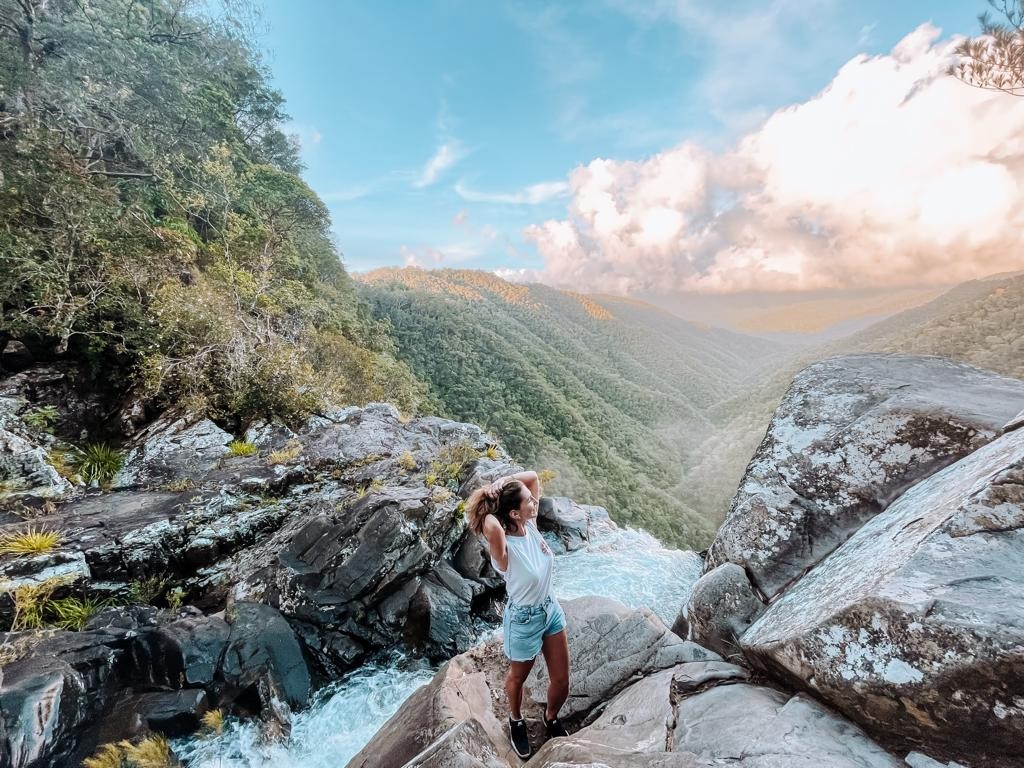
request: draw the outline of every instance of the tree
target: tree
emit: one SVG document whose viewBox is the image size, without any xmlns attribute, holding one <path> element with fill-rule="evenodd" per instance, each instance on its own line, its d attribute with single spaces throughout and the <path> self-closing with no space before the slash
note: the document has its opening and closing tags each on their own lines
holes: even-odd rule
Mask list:
<svg viewBox="0 0 1024 768">
<path fill-rule="evenodd" d="M 979 17 L 982 33 L 979 37 L 966 39 L 958 48 L 959 61 L 950 68 L 950 73 L 969 85 L 980 88 L 1001 91 L 1017 96 L 1024 96 L 1024 0 L 988 0 L 993 8 L 1004 20 L 996 20 L 987 12 Z"/>
</svg>

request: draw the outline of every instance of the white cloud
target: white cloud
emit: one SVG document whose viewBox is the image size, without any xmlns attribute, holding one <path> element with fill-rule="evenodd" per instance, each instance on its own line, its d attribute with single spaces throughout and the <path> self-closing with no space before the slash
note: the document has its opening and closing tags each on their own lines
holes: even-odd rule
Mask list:
<svg viewBox="0 0 1024 768">
<path fill-rule="evenodd" d="M 513 192 L 485 192 L 476 190 L 469 187 L 463 182 L 457 183 L 454 188 L 457 194 L 465 200 L 471 202 L 522 205 L 531 205 L 543 203 L 556 198 L 567 196 L 570 191 L 570 185 L 563 181 L 548 181 L 527 186 L 520 190 Z"/>
<path fill-rule="evenodd" d="M 439 145 L 433 156 L 426 163 L 413 185 L 416 189 L 433 185 L 443 173 L 465 157 L 466 151 L 460 142 L 456 140 L 450 140 Z"/>
<path fill-rule="evenodd" d="M 968 87 L 945 74 L 956 42 L 938 42 L 939 30 L 925 24 L 903 39 L 888 56 L 852 58 L 817 97 L 779 111 L 728 151 L 716 153 L 688 142 L 638 163 L 596 159 L 570 176 L 571 198 L 567 218 L 530 227 L 525 232 L 545 259 L 544 280 L 558 285 L 617 292 L 788 290 L 894 285 L 946 284 L 1024 265 L 1024 100 Z"/>
<path fill-rule="evenodd" d="M 400 252 L 403 262 L 406 266 L 418 266 L 450 264 L 456 264 L 469 261 L 481 255 L 482 251 L 477 243 L 470 241 L 452 243 L 438 247 L 426 246 L 415 248 L 404 245 L 400 246 Z"/>
</svg>

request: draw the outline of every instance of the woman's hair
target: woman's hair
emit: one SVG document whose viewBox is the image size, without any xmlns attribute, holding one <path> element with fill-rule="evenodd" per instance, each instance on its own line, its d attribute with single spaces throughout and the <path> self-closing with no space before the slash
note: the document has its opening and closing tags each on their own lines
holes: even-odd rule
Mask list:
<svg viewBox="0 0 1024 768">
<path fill-rule="evenodd" d="M 485 486 L 476 490 L 469 496 L 465 507 L 469 528 L 478 534 L 482 534 L 484 522 L 488 514 L 492 514 L 497 518 L 507 533 L 513 531 L 517 528 L 515 521 L 511 518 L 510 513 L 519 508 L 522 502 L 524 486 L 521 481 L 508 481 L 497 493 Z"/>
</svg>

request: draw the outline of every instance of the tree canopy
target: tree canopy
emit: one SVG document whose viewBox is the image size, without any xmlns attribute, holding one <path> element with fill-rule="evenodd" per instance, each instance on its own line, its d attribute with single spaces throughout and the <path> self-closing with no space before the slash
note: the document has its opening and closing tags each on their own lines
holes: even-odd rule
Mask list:
<svg viewBox="0 0 1024 768">
<path fill-rule="evenodd" d="M 22 341 L 40 358 L 71 358 L 121 396 L 132 391 L 157 404 L 185 401 L 226 421 L 241 422 L 256 416 L 298 417 L 328 400 L 347 402 L 387 399 L 412 411 L 425 390 L 394 356 L 388 331 L 358 298 L 331 240 L 328 209 L 300 177 L 299 147 L 284 131 L 284 105 L 248 36 L 251 16 L 237 3 L 217 8 L 186 0 L 0 0 L 0 267 L 1 345 L 11 337 Z"/>
</svg>

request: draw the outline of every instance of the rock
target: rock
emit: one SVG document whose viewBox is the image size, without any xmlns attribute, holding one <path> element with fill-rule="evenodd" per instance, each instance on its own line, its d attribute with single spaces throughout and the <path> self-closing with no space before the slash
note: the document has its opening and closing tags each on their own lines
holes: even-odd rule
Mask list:
<svg viewBox="0 0 1024 768">
<path fill-rule="evenodd" d="M 10 372 L 20 372 L 32 366 L 34 362 L 34 357 L 28 348 L 21 342 L 17 340 L 8 340 L 0 353 L 0 368 Z"/>
<path fill-rule="evenodd" d="M 230 631 L 220 673 L 229 690 L 228 699 L 233 700 L 256 693 L 265 707 L 270 704 L 265 692 L 279 692 L 283 700 L 293 708 L 305 706 L 310 696 L 310 675 L 298 641 L 292 629 L 278 611 L 269 606 L 256 603 L 236 602 L 227 612 Z"/>
<path fill-rule="evenodd" d="M 219 616 L 199 616 L 183 618 L 159 627 L 149 634 L 145 644 L 150 650 L 154 668 L 166 670 L 164 675 L 152 675 L 154 682 L 163 677 L 168 685 L 208 686 L 214 681 L 231 636 L 231 627 Z M 237 642 L 238 631 L 234 635 Z"/>
<path fill-rule="evenodd" d="M 1006 434 L 914 486 L 772 604 L 740 639 L 746 655 L 755 663 L 792 684 L 804 686 L 870 731 L 921 746 L 929 752 L 969 763 L 1018 764 L 1024 757 L 1024 584 L 1024 429 Z"/>
<path fill-rule="evenodd" d="M 561 541 L 567 551 L 573 551 L 582 547 L 589 541 L 589 516 L 586 510 L 568 498 L 543 496 L 540 501 L 538 516 L 538 526 L 541 531 L 553 531 Z"/>
<path fill-rule="evenodd" d="M 260 422 L 249 427 L 246 431 L 243 438 L 246 442 L 251 443 L 261 450 L 272 451 L 284 449 L 291 441 L 298 439 L 298 435 L 282 422 L 276 421 L 272 422 Z"/>
<path fill-rule="evenodd" d="M 202 715 L 209 710 L 208 696 L 202 688 L 172 691 L 160 691 L 128 695 L 117 699 L 111 712 L 100 725 L 97 737 L 98 743 L 107 743 L 154 732 L 173 738 L 193 734 L 200 728 Z"/>
<path fill-rule="evenodd" d="M 566 719 L 584 715 L 600 703 L 608 699 L 637 677 L 688 661 L 719 660 L 718 656 L 694 643 L 683 640 L 671 633 L 660 619 L 648 609 L 631 609 L 609 598 L 590 596 L 561 602 L 567 618 L 567 633 L 570 649 L 570 697 L 562 711 L 562 717 Z M 545 703 L 548 678 L 545 664 L 535 664 L 524 686 L 524 696 L 539 704 Z"/>
<path fill-rule="evenodd" d="M 21 420 L 13 416 L 7 416 L 0 427 L 0 498 L 29 495 L 46 498 L 55 498 L 63 496 L 72 490 L 72 484 L 58 473 L 49 460 L 48 446 L 30 438 L 28 429 Z"/>
<path fill-rule="evenodd" d="M 498 755 L 489 741 L 487 733 L 476 719 L 470 718 L 454 726 L 425 750 L 410 760 L 403 768 L 509 768 L 509 762 Z"/>
<path fill-rule="evenodd" d="M 549 740 L 528 764 L 532 766 L 576 765 L 643 766 L 670 768 L 701 768 L 732 764 L 741 768 L 896 768 L 903 763 L 872 742 L 861 730 L 801 695 L 792 696 L 746 683 L 747 671 L 720 661 L 686 663 L 658 672 L 629 686 L 608 703 L 598 719 L 565 738 Z"/>
<path fill-rule="evenodd" d="M 561 603 L 566 613 L 570 651 L 570 697 L 561 714 L 566 721 L 577 721 L 639 677 L 690 660 L 717 660 L 717 655 L 670 634 L 659 619 L 647 609 L 633 610 L 605 597 L 584 597 Z M 349 764 L 351 768 L 404 764 L 459 723 L 474 717 L 486 732 L 497 755 L 515 765 L 520 763 L 508 744 L 504 687 L 507 664 L 502 652 L 502 641 L 499 637 L 451 659 L 429 684 L 414 693 Z M 540 659 L 525 684 L 522 709 L 535 744 L 542 739 L 542 710 L 546 697 L 546 672 Z"/>
<path fill-rule="evenodd" d="M 3 764 L 12 768 L 64 765 L 91 727 L 103 717 L 117 697 L 120 682 L 116 673 L 129 643 L 128 631 L 104 630 L 50 633 L 40 637 L 17 633 L 5 636 L 4 643 L 22 647 L 25 655 L 4 665 L 0 682 L 0 731 L 3 735 Z"/>
<path fill-rule="evenodd" d="M 858 727 L 836 716 L 803 694 L 791 697 L 778 691 L 741 683 L 714 687 L 696 695 L 684 698 L 676 704 L 676 726 L 671 738 L 672 751 L 694 753 L 717 763 L 762 768 L 819 768 L 900 768 L 902 762 L 871 741 Z"/>
<path fill-rule="evenodd" d="M 475 638 L 470 615 L 472 598 L 475 591 L 448 564 L 440 563 L 433 573 L 422 579 L 409 604 L 404 635 L 408 645 L 414 649 L 429 649 L 433 655 L 446 652 L 450 655 L 470 646 Z"/>
<path fill-rule="evenodd" d="M 497 459 L 479 458 L 471 467 L 467 477 L 458 489 L 458 493 L 463 499 L 467 498 L 477 489 L 491 483 L 500 478 L 523 471 L 523 467 L 503 459 Z"/>
<path fill-rule="evenodd" d="M 122 469 L 114 480 L 113 487 L 123 488 L 135 485 L 159 485 L 170 481 L 199 480 L 211 470 L 228 452 L 227 446 L 234 438 L 208 419 L 198 419 L 188 416 L 165 415 L 137 434 L 133 439 Z"/>
<path fill-rule="evenodd" d="M 737 640 L 766 607 L 754 592 L 743 569 L 734 563 L 725 563 L 702 576 L 693 587 L 685 613 L 692 640 L 718 653 L 727 659 L 737 656 L 743 657 Z"/>
<path fill-rule="evenodd" d="M 458 725 L 474 719 L 490 741 L 490 745 L 496 754 L 510 764 L 520 764 L 508 742 L 503 720 L 507 715 L 496 715 L 494 708 L 494 686 L 489 684 L 488 674 L 478 655 L 462 654 L 452 659 L 441 668 L 430 683 L 414 692 L 378 731 L 369 742 L 348 764 L 348 768 L 378 768 L 382 766 L 402 766 L 414 759 Z M 492 659 L 495 652 L 501 653 L 500 646 L 492 642 L 483 653 L 483 658 Z M 494 662 L 491 677 L 496 683 L 503 673 Z"/>
<path fill-rule="evenodd" d="M 994 439 L 1024 401 L 1024 382 L 940 358 L 864 354 L 833 358 L 811 365 L 797 375 L 772 419 L 766 435 L 746 471 L 727 518 L 709 550 L 706 571 L 731 561 L 744 567 L 755 586 L 771 600 L 910 487 Z"/>
<path fill-rule="evenodd" d="M 1002 429 L 1003 433 L 1009 432 L 1024 427 L 1024 410 L 1021 410 L 1021 412 L 1011 419 Z"/>
</svg>

